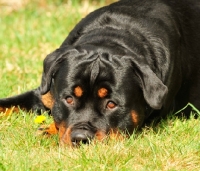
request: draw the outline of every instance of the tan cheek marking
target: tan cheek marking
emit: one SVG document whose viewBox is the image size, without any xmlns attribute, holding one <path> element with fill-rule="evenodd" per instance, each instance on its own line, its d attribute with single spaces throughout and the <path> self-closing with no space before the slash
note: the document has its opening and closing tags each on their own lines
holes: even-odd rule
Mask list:
<svg viewBox="0 0 200 171">
<path fill-rule="evenodd" d="M 105 132 L 103 131 L 97 131 L 95 134 L 95 140 L 101 141 L 105 139 L 107 136 Z"/>
<path fill-rule="evenodd" d="M 131 113 L 132 121 L 134 125 L 134 127 L 137 127 L 139 124 L 139 120 L 138 113 L 134 110 L 132 110 Z"/>
<path fill-rule="evenodd" d="M 60 145 L 63 146 L 67 145 L 72 146 L 71 137 L 71 127 L 65 128 L 67 127 L 63 125 L 65 124 L 61 124 L 59 128 L 59 133 Z"/>
<path fill-rule="evenodd" d="M 98 90 L 98 96 L 101 98 L 103 98 L 107 96 L 108 92 L 108 90 L 104 88 L 102 88 Z"/>
<path fill-rule="evenodd" d="M 50 93 L 49 91 L 48 93 L 47 93 L 44 95 L 42 95 L 41 99 L 45 107 L 49 108 L 47 109 L 52 109 L 52 108 L 54 104 L 54 100 L 51 94 Z"/>
<path fill-rule="evenodd" d="M 81 97 L 83 95 L 83 91 L 81 87 L 79 86 L 78 86 L 74 89 L 74 93 L 76 97 Z"/>
</svg>

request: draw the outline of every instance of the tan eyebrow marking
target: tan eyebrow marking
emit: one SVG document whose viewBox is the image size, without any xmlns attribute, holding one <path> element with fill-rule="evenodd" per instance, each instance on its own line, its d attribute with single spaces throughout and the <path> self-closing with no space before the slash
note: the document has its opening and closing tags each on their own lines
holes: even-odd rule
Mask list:
<svg viewBox="0 0 200 171">
<path fill-rule="evenodd" d="M 77 97 L 81 97 L 83 95 L 83 91 L 81 87 L 79 86 L 77 86 L 74 90 L 75 96 Z"/>
<path fill-rule="evenodd" d="M 101 98 L 103 98 L 107 96 L 108 92 L 109 91 L 105 88 L 100 88 L 98 91 L 98 96 Z"/>
</svg>

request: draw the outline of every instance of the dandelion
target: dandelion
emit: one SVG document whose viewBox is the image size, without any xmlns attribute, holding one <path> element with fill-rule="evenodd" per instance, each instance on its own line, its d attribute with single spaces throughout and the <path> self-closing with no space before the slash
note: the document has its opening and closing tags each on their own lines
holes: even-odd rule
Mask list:
<svg viewBox="0 0 200 171">
<path fill-rule="evenodd" d="M 45 123 L 46 117 L 47 116 L 41 115 L 40 115 L 36 117 L 34 121 L 36 124 L 42 124 L 44 121 Z"/>
</svg>

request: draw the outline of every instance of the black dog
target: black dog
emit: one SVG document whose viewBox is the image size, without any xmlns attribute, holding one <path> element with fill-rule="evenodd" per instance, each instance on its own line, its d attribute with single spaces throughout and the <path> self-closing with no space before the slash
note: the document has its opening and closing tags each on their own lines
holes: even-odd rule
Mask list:
<svg viewBox="0 0 200 171">
<path fill-rule="evenodd" d="M 141 128 L 144 124 L 150 120 L 166 116 L 171 110 L 176 111 L 182 108 L 189 102 L 200 109 L 200 0 L 123 0 L 101 8 L 90 14 L 79 23 L 75 27 L 60 47 L 52 53 L 48 55 L 44 61 L 44 68 L 41 86 L 36 89 L 17 96 L 0 100 L 0 105 L 2 111 L 13 106 L 18 106 L 22 109 L 39 111 L 44 110 L 50 110 L 53 116 L 56 128 L 59 132 L 61 142 L 68 144 L 77 144 L 81 141 L 85 143 L 94 138 L 101 140 L 107 135 L 121 131 L 130 134 L 137 128 Z"/>
</svg>

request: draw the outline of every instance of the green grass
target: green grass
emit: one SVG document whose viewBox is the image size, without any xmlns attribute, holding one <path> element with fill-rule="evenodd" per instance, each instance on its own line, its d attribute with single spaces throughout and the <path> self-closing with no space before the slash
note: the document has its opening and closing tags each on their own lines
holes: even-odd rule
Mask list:
<svg viewBox="0 0 200 171">
<path fill-rule="evenodd" d="M 129 139 L 121 141 L 111 140 L 107 142 L 81 146 L 79 149 L 64 148 L 60 148 L 58 142 L 58 137 L 54 136 L 49 138 L 35 136 L 38 125 L 34 123 L 35 115 L 21 111 L 19 114 L 13 114 L 7 118 L 0 114 L 0 170 L 7 171 L 44 171 L 48 170 L 50 171 L 75 170 L 80 171 L 96 170 L 124 171 L 131 170 L 150 171 L 155 170 L 200 171 L 200 118 L 196 119 L 192 117 L 188 120 L 172 117 L 162 121 L 156 128 L 144 128 L 142 133 L 135 134 Z M 93 4 L 89 6 L 83 1 L 83 5 L 79 6 L 78 1 L 73 3 L 60 1 L 54 2 L 49 0 L 42 4 L 36 1 L 28 4 L 14 11 L 7 11 L 4 7 L 0 15 L 0 69 L 1 67 L 0 78 L 1 82 L 0 87 L 0 97 L 5 97 L 17 94 L 36 87 L 40 84 L 42 68 L 42 62 L 46 55 L 58 47 L 74 26 L 88 11 L 102 4 Z M 52 118 L 49 117 L 47 123 L 51 122 Z"/>
</svg>

